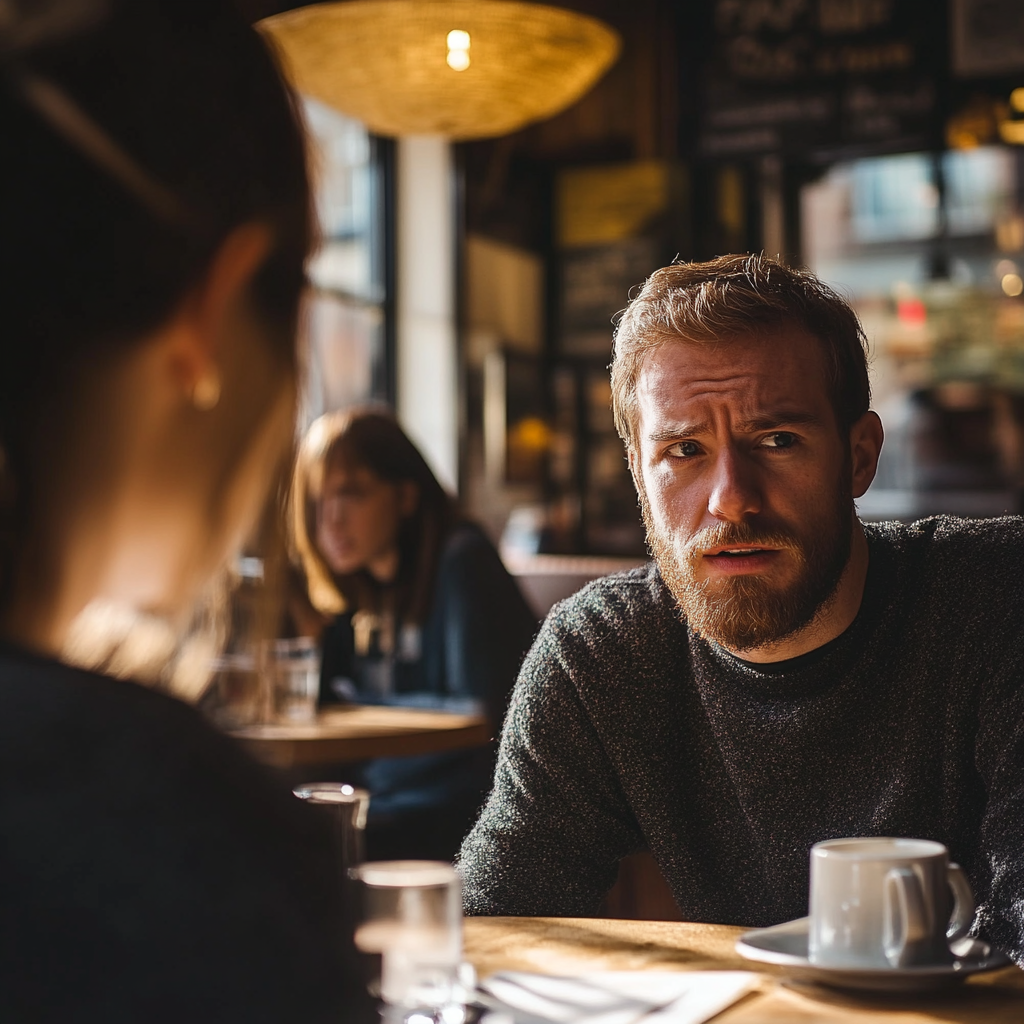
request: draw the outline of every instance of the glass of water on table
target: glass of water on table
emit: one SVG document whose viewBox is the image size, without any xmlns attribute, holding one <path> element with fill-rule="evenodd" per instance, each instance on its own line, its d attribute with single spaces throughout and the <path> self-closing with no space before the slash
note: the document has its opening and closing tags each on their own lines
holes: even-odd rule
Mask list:
<svg viewBox="0 0 1024 1024">
<path fill-rule="evenodd" d="M 465 1005 L 475 986 L 472 969 L 462 963 L 462 919 L 460 882 L 452 864 L 428 861 L 368 862 L 352 872 L 361 884 L 361 916 L 355 932 L 355 946 L 371 959 L 370 980 L 371 993 L 382 999 L 384 1021 L 403 1024 L 462 1024 L 466 1016 Z"/>
<path fill-rule="evenodd" d="M 299 723 L 310 723 L 316 719 L 319 690 L 320 656 L 315 641 L 307 637 L 271 641 L 269 648 L 268 668 L 270 675 L 274 719 L 280 722 Z"/>
</svg>

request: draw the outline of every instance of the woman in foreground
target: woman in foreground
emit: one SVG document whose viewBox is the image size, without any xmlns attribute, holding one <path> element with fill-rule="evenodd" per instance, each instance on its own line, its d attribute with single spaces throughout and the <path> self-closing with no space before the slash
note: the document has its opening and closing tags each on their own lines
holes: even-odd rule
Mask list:
<svg viewBox="0 0 1024 1024">
<path fill-rule="evenodd" d="M 518 669 L 538 625 L 490 541 L 477 526 L 459 519 L 452 499 L 445 493 L 422 456 L 390 413 L 371 408 L 325 415 L 311 426 L 300 449 L 292 489 L 292 537 L 303 568 L 308 599 L 320 616 L 304 616 L 306 631 L 319 637 L 323 648 L 322 698 L 486 713 L 497 735 Z M 359 780 L 371 793 L 366 845 L 371 859 L 416 858 L 452 860 L 491 788 L 495 749 L 490 745 L 470 750 L 416 757 L 378 759 L 367 763 Z"/>
<path fill-rule="evenodd" d="M 0 169 L 0 309 L 3 317 L 0 373 L 0 1019 L 6 1021 L 330 1022 L 364 1019 L 334 863 L 316 817 L 182 702 L 155 688 L 71 667 L 102 648 L 96 626 L 137 621 L 104 655 L 110 666 L 133 664 L 142 638 L 186 627 L 196 599 L 250 531 L 290 438 L 295 390 L 295 325 L 311 228 L 302 136 L 291 101 L 263 44 L 225 0 L 122 0 L 39 4 L 21 0 L 4 13 L 0 126 L 5 143 Z M 159 680 L 172 689 L 178 679 L 167 669 Z"/>
</svg>

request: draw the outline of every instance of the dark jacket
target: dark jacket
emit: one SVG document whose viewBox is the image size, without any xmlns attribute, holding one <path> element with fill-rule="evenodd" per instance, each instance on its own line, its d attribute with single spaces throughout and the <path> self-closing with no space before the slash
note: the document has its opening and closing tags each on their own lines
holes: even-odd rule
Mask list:
<svg viewBox="0 0 1024 1024">
<path fill-rule="evenodd" d="M 451 533 L 444 546 L 428 617 L 414 643 L 400 644 L 391 668 L 391 687 L 378 686 L 383 659 L 378 653 L 359 658 L 355 653 L 351 614 L 340 615 L 326 630 L 323 639 L 322 700 L 344 696 L 359 701 L 487 713 L 497 736 L 519 667 L 537 629 L 536 620 L 489 540 L 478 527 L 464 522 Z M 490 748 L 421 757 L 380 759 L 366 766 L 363 780 L 372 793 L 371 814 L 442 805 L 455 799 L 482 800 L 491 783 L 494 751 Z"/>
</svg>

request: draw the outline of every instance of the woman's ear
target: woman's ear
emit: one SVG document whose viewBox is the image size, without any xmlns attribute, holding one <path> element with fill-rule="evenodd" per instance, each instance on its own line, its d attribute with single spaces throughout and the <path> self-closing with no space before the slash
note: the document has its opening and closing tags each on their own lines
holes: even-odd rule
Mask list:
<svg viewBox="0 0 1024 1024">
<path fill-rule="evenodd" d="M 190 293 L 178 314 L 179 325 L 189 329 L 178 331 L 174 363 L 183 385 L 191 395 L 196 384 L 211 374 L 216 379 L 219 369 L 219 343 L 229 319 L 245 295 L 251 282 L 273 247 L 273 235 L 269 226 L 260 222 L 249 222 L 236 227 L 224 240 L 215 253 L 202 280 Z"/>
<path fill-rule="evenodd" d="M 407 518 L 413 515 L 417 510 L 420 498 L 420 488 L 416 482 L 410 480 L 400 481 L 398 488 L 398 503 L 400 518 Z"/>
</svg>

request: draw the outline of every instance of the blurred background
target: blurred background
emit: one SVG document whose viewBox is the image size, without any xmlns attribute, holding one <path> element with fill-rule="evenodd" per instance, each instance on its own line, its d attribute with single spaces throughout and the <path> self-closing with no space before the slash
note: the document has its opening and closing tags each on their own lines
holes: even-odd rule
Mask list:
<svg viewBox="0 0 1024 1024">
<path fill-rule="evenodd" d="M 501 546 L 539 610 L 545 610 L 544 573 L 581 578 L 645 556 L 637 503 L 610 413 L 608 375 L 613 317 L 647 274 L 668 261 L 763 249 L 814 271 L 854 303 L 870 338 L 875 401 L 888 436 L 877 481 L 859 504 L 864 519 L 911 519 L 943 511 L 976 517 L 1021 511 L 1024 472 L 1024 3 L 1008 0 L 569 0 L 560 7 L 599 19 L 620 37 L 618 57 L 587 93 L 558 115 L 498 137 L 468 138 L 436 131 L 381 134 L 339 106 L 308 97 L 305 112 L 316 139 L 319 206 L 325 244 L 313 265 L 306 321 L 311 356 L 303 423 L 324 411 L 372 399 L 391 404 L 441 480 Z M 364 88 L 383 86 L 389 35 L 383 20 L 376 43 L 353 46 L 339 60 L 365 63 Z M 253 21 L 293 8 L 271 0 L 244 0 Z M 514 107 L 518 85 L 504 97 Z"/>
</svg>

